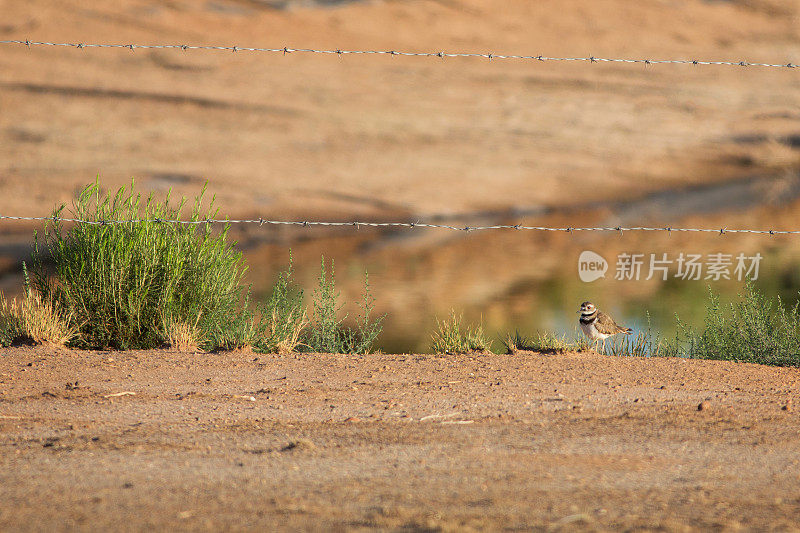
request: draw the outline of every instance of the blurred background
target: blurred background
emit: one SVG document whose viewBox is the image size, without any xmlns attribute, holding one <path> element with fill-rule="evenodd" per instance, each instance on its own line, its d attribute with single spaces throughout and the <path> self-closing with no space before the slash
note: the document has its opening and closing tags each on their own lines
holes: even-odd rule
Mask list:
<svg viewBox="0 0 800 533">
<path fill-rule="evenodd" d="M 93 49 L 0 44 L 0 215 L 46 216 L 97 177 L 108 191 L 135 181 L 140 192 L 195 197 L 206 182 L 223 216 L 275 219 L 438 222 L 461 226 L 510 223 L 565 226 L 630 225 L 800 229 L 800 69 L 780 68 L 564 62 L 214 51 Z M 357 49 L 800 63 L 800 0 L 502 0 L 302 0 L 120 0 L 113 2 L 56 0 L 0 1 L 0 40 Z M 312 293 L 321 255 L 334 260 L 337 285 L 352 317 L 368 269 L 378 312 L 388 314 L 379 347 L 392 352 L 427 350 L 435 320 L 455 310 L 500 338 L 515 330 L 527 335 L 543 329 L 573 335 L 579 302 L 589 299 L 628 325 L 644 326 L 649 311 L 653 327 L 671 333 L 676 312 L 687 322 L 701 323 L 708 286 L 732 298 L 743 289 L 739 281 L 614 280 L 614 263 L 619 253 L 763 254 L 757 285 L 793 304 L 800 286 L 800 237 L 729 234 L 473 232 L 241 226 L 232 231 L 250 266 L 248 280 L 257 295 L 266 295 L 292 249 L 299 284 Z M 21 292 L 21 263 L 30 256 L 33 232 L 43 223 L 0 222 L 0 288 L 9 297 Z M 611 262 L 606 277 L 588 284 L 579 280 L 577 266 L 581 251 L 594 250 Z"/>
</svg>

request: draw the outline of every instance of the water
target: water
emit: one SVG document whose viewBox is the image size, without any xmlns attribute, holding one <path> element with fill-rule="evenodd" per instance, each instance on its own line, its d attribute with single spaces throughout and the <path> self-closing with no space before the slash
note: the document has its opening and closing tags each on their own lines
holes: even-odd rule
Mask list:
<svg viewBox="0 0 800 533">
<path fill-rule="evenodd" d="M 309 309 L 322 257 L 335 262 L 336 281 L 349 322 L 360 311 L 356 305 L 363 293 L 364 273 L 368 272 L 377 313 L 387 315 L 377 348 L 392 353 L 428 351 L 437 319 L 447 318 L 452 311 L 463 315 L 466 322 L 482 324 L 500 350 L 500 340 L 516 330 L 526 336 L 545 331 L 566 336 L 579 335 L 576 312 L 582 300 L 590 300 L 622 324 L 638 330 L 649 326 L 667 337 L 675 335 L 675 314 L 691 325 L 702 326 L 709 286 L 728 302 L 742 291 L 742 282 L 734 279 L 688 281 L 676 278 L 674 263 L 666 279 L 615 280 L 617 258 L 624 253 L 676 257 L 681 253 L 763 255 L 756 285 L 769 296 L 780 296 L 789 306 L 795 303 L 800 284 L 800 238 L 789 236 L 641 233 L 548 233 L 508 230 L 469 233 L 430 229 L 375 230 L 367 228 L 282 228 L 251 226 L 234 228 L 249 267 L 247 278 L 257 298 L 266 298 L 278 272 L 287 266 L 289 249 L 293 252 L 297 284 L 304 289 Z M 466 225 L 516 223 L 557 226 L 641 223 L 664 226 L 689 217 L 692 226 L 717 227 L 735 220 L 740 227 L 767 227 L 762 220 L 788 227 L 795 218 L 792 205 L 800 193 L 797 176 L 747 180 L 699 188 L 652 193 L 631 200 L 558 209 L 533 206 L 510 211 L 469 213 L 426 221 Z M 29 256 L 31 241 L 18 237 L 0 239 L 0 255 L 15 265 L 10 274 L 0 277 L 0 288 L 10 297 L 21 291 L 20 261 Z M 577 258 L 588 249 L 608 260 L 607 276 L 589 283 L 580 280 Z M 759 205 L 770 206 L 759 216 Z M 754 214 L 742 218 L 745 209 Z"/>
<path fill-rule="evenodd" d="M 649 327 L 667 337 L 675 335 L 676 313 L 685 323 L 702 326 L 709 286 L 727 302 L 743 291 L 743 283 L 734 279 L 689 281 L 675 278 L 673 269 L 668 280 L 621 281 L 613 279 L 615 256 L 622 251 L 671 255 L 706 250 L 763 255 L 756 286 L 770 297 L 779 296 L 790 306 L 797 301 L 800 288 L 800 248 L 788 238 L 780 245 L 770 237 L 755 240 L 713 236 L 683 240 L 678 239 L 607 236 L 588 240 L 560 234 L 545 236 L 517 232 L 447 236 L 431 235 L 423 239 L 437 241 L 434 246 L 427 242 L 417 246 L 379 246 L 385 235 L 353 235 L 343 231 L 341 236 L 279 244 L 263 244 L 247 248 L 245 257 L 250 267 L 247 276 L 257 299 L 266 298 L 278 272 L 286 268 L 290 246 L 293 252 L 296 284 L 304 290 L 309 310 L 322 256 L 335 264 L 336 285 L 345 304 L 341 315 L 349 314 L 348 323 L 359 311 L 357 304 L 363 293 L 364 273 L 368 271 L 372 295 L 376 298 L 376 313 L 386 314 L 383 332 L 378 341 L 378 349 L 389 353 L 428 352 L 436 320 L 448 317 L 452 310 L 463 315 L 466 323 L 482 323 L 497 350 L 502 349 L 501 339 L 516 331 L 528 336 L 545 331 L 570 337 L 579 335 L 577 310 L 582 301 L 590 300 L 622 324 L 637 330 Z M 597 251 L 610 262 L 607 276 L 589 284 L 578 277 L 578 257 L 585 248 Z M 2 289 L 9 297 L 21 292 L 21 275 L 4 276 Z"/>
<path fill-rule="evenodd" d="M 780 296 L 786 304 L 794 305 L 800 285 L 800 239 L 790 236 L 642 233 L 542 233 L 510 230 L 466 233 L 441 230 L 408 230 L 377 232 L 354 232 L 347 228 L 315 239 L 307 229 L 265 245 L 256 238 L 246 253 L 253 266 L 250 280 L 263 295 L 292 247 L 295 254 L 298 280 L 309 292 L 314 285 L 321 255 L 337 261 L 337 284 L 349 302 L 359 299 L 364 271 L 368 271 L 378 311 L 387 314 L 379 348 L 389 352 L 427 351 L 437 320 L 461 312 L 467 322 L 480 323 L 497 342 L 516 330 L 527 336 L 545 331 L 568 336 L 579 335 L 576 311 L 583 300 L 591 300 L 620 323 L 638 330 L 648 326 L 665 336 L 675 335 L 677 314 L 687 324 L 702 326 L 709 287 L 730 302 L 744 289 L 731 264 L 729 279 L 687 280 L 676 278 L 676 264 L 672 264 L 666 279 L 615 280 L 617 258 L 624 253 L 676 259 L 681 254 L 701 254 L 705 263 L 709 254 L 762 255 L 756 286 L 770 296 Z M 650 193 L 637 198 L 556 209 L 532 206 L 511 211 L 462 214 L 434 221 L 463 225 L 514 223 L 557 226 L 639 224 L 709 227 L 721 227 L 735 220 L 738 227 L 776 227 L 781 217 L 794 221 L 793 206 L 800 194 L 800 180 L 796 174 L 776 177 L 752 178 L 706 186 Z M 606 258 L 610 267 L 605 277 L 587 284 L 578 277 L 578 256 L 588 249 Z M 758 207 L 767 205 L 762 217 L 757 213 Z M 345 309 L 352 315 L 358 310 L 352 305 Z M 674 223 L 688 218 L 692 224 Z M 747 218 L 740 213 L 757 211 Z"/>
<path fill-rule="evenodd" d="M 561 234 L 544 238 L 516 233 L 504 236 L 460 236 L 435 248 L 383 249 L 376 251 L 365 243 L 311 241 L 294 244 L 296 277 L 309 296 L 314 286 L 321 256 L 335 260 L 338 286 L 348 304 L 345 309 L 352 317 L 357 310 L 353 303 L 360 298 L 364 272 L 369 271 L 370 285 L 380 313 L 387 313 L 384 330 L 377 347 L 387 352 L 427 352 L 437 319 L 447 318 L 452 310 L 462 314 L 467 322 L 482 323 L 498 349 L 502 348 L 501 339 L 516 331 L 529 336 L 544 331 L 570 336 L 579 335 L 577 310 L 582 301 L 591 300 L 622 324 L 640 330 L 649 327 L 669 338 L 676 332 L 676 314 L 686 323 L 701 327 L 704 318 L 709 288 L 722 295 L 723 301 L 733 301 L 743 290 L 743 282 L 733 279 L 691 281 L 675 278 L 673 268 L 667 280 L 615 281 L 613 263 L 606 278 L 590 283 L 582 282 L 578 275 L 578 257 L 583 248 L 599 249 L 611 262 L 620 251 L 676 255 L 682 250 L 688 253 L 711 249 L 719 253 L 763 255 L 756 286 L 770 296 L 780 296 L 787 305 L 794 305 L 800 288 L 800 249 L 793 243 L 746 241 L 715 236 L 680 240 L 630 238 L 630 248 L 617 236 L 595 239 L 590 243 L 575 243 L 571 237 Z M 254 267 L 250 276 L 259 294 L 266 295 L 271 281 L 285 257 L 287 248 L 273 246 L 248 255 Z M 265 254 L 277 262 L 268 265 L 258 262 Z"/>
</svg>

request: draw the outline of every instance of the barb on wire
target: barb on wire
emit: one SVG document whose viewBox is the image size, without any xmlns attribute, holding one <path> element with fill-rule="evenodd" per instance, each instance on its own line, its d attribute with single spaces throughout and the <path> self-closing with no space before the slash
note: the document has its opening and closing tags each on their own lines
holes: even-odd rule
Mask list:
<svg viewBox="0 0 800 533">
<path fill-rule="evenodd" d="M 534 226 L 519 224 L 504 224 L 481 226 L 456 226 L 445 224 L 414 222 L 374 222 L 352 221 L 345 222 L 327 221 L 302 221 L 255 219 L 218 219 L 188 220 L 146 219 L 92 221 L 54 216 L 42 217 L 33 217 L 0 215 L 0 220 L 60 222 L 107 226 L 142 223 L 193 225 L 214 224 L 252 224 L 260 226 L 273 225 L 312 227 L 349 227 L 402 228 L 415 229 L 419 228 L 440 229 L 467 232 L 493 230 L 521 230 L 571 233 L 593 231 L 618 232 L 621 236 L 628 231 L 649 232 L 679 232 L 712 233 L 720 235 L 739 233 L 774 235 L 789 235 L 800 234 L 800 230 L 751 229 L 709 228 L 678 228 L 670 226 L 661 227 L 633 226 L 562 227 Z"/>
<path fill-rule="evenodd" d="M 92 48 L 163 49 L 198 50 L 211 50 L 241 52 L 262 52 L 287 54 L 294 53 L 308 53 L 341 55 L 377 55 L 448 58 L 484 58 L 490 60 L 517 60 L 562 61 L 598 63 L 639 63 L 647 65 L 664 64 L 709 65 L 751 67 L 798 68 L 800 64 L 789 63 L 770 63 L 741 61 L 719 61 L 690 59 L 604 58 L 591 56 L 583 57 L 551 57 L 540 55 L 525 55 L 467 52 L 412 52 L 392 50 L 358 50 L 291 48 L 287 47 L 271 48 L 232 46 L 175 44 L 155 45 L 101 43 L 62 43 L 33 41 L 27 40 L 0 40 L 0 44 L 19 44 L 27 47 L 40 46 L 72 47 L 81 49 Z"/>
</svg>

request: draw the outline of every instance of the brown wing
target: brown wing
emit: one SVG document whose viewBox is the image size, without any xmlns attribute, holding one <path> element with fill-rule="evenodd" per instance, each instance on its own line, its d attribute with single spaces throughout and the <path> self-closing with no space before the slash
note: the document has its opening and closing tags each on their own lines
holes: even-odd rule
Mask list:
<svg viewBox="0 0 800 533">
<path fill-rule="evenodd" d="M 602 312 L 598 311 L 595 322 L 595 326 L 598 331 L 606 335 L 612 335 L 620 333 L 630 334 L 632 330 L 618 325 L 610 316 Z"/>
</svg>

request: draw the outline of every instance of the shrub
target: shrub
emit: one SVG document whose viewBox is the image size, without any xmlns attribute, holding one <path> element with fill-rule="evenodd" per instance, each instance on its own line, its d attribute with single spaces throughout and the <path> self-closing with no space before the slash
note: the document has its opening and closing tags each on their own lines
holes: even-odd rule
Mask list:
<svg viewBox="0 0 800 533">
<path fill-rule="evenodd" d="M 230 331 L 248 321 L 240 305 L 244 290 L 240 284 L 245 271 L 241 255 L 227 242 L 228 224 L 215 236 L 210 225 L 201 222 L 217 215 L 212 204 L 204 213 L 200 210 L 206 187 L 196 199 L 186 223 L 166 223 L 162 220 L 181 220 L 186 199 L 172 205 L 169 192 L 163 202 L 135 193 L 133 181 L 129 189 L 121 188 L 112 196 L 103 194 L 97 182 L 84 189 L 73 203 L 71 216 L 91 223 L 77 223 L 67 230 L 59 219 L 65 206 L 55 209 L 53 222 L 45 227 L 42 252 L 37 234 L 32 282 L 44 300 L 56 308 L 69 310 L 69 324 L 78 329 L 78 336 L 72 341 L 75 346 L 93 348 L 153 348 L 171 340 L 176 342 L 176 329 L 191 326 L 193 340 L 208 349 L 231 345 Z M 45 255 L 50 255 L 54 269 L 54 277 L 49 276 L 44 263 Z"/>
<path fill-rule="evenodd" d="M 436 354 L 456 354 L 482 352 L 481 353 L 491 352 L 491 341 L 486 338 L 482 325 L 463 327 L 462 322 L 464 317 L 452 311 L 450 319 L 442 321 L 437 320 L 437 330 L 433 333 L 431 349 Z"/>
<path fill-rule="evenodd" d="M 347 316 L 336 318 L 344 305 L 338 303 L 339 295 L 335 288 L 334 262 L 332 260 L 329 276 L 322 256 L 318 286 L 314 293 L 313 308 L 313 318 L 306 336 L 305 345 L 309 351 L 323 353 L 343 353 L 366 354 L 372 351 L 375 340 L 382 330 L 383 316 L 373 319 L 374 303 L 370 290 L 368 274 L 365 273 L 365 284 L 362 303 L 359 305 L 361 312 L 355 321 L 356 328 L 341 325 Z"/>
<path fill-rule="evenodd" d="M 779 296 L 773 303 L 757 290 L 749 279 L 745 285 L 745 292 L 737 303 L 721 306 L 719 296 L 710 289 L 703 332 L 699 332 L 683 323 L 676 317 L 683 339 L 677 338 L 673 348 L 674 353 L 694 358 L 729 360 L 781 366 L 800 366 L 800 316 L 797 305 L 790 309 L 785 308 Z"/>
<path fill-rule="evenodd" d="M 282 354 L 293 352 L 301 345 L 301 338 L 304 329 L 308 323 L 307 314 L 302 305 L 303 291 L 295 288 L 293 282 L 293 262 L 290 250 L 288 269 L 279 274 L 268 302 L 260 308 L 261 317 L 254 336 L 254 344 L 257 350 Z"/>
</svg>

